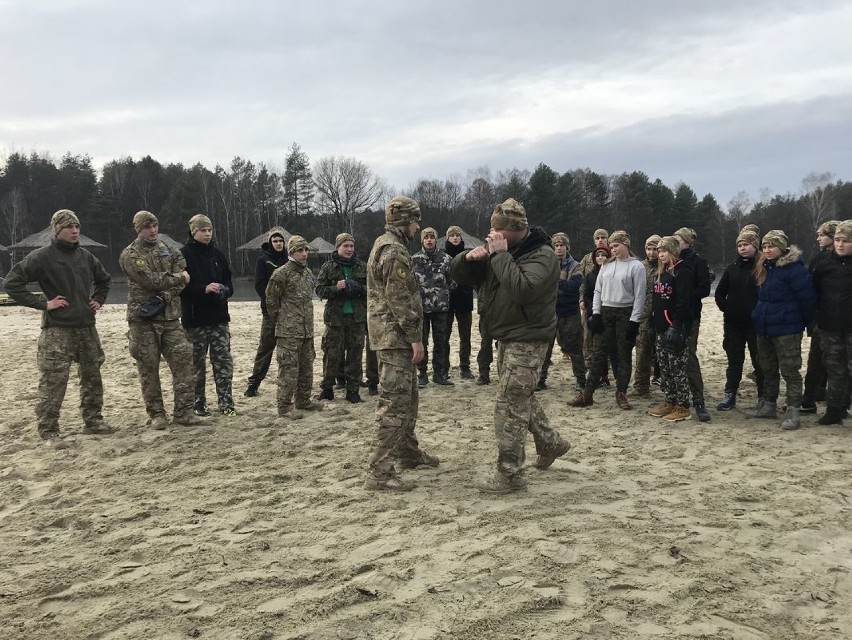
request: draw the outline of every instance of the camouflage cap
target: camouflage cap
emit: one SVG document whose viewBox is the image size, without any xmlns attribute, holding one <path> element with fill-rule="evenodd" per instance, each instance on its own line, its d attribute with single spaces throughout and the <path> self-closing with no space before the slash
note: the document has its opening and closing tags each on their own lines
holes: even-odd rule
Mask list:
<svg viewBox="0 0 852 640">
<path fill-rule="evenodd" d="M 687 245 L 692 246 L 695 242 L 697 238 L 697 234 L 694 229 L 689 228 L 685 227 L 681 227 L 671 235 L 681 238 Z"/>
<path fill-rule="evenodd" d="M 435 229 L 431 227 L 425 227 L 421 232 L 421 241 L 428 236 L 432 236 L 433 238 L 437 239 L 437 234 Z"/>
<path fill-rule="evenodd" d="M 606 229 L 600 228 L 596 229 L 593 235 L 593 239 L 600 238 L 598 237 L 608 238 L 610 234 L 609 233 Z"/>
<path fill-rule="evenodd" d="M 287 248 L 288 254 L 292 254 L 304 248 L 308 248 L 308 243 L 303 236 L 296 235 L 292 235 L 289 240 L 287 244 Z"/>
<path fill-rule="evenodd" d="M 625 245 L 629 247 L 631 244 L 631 239 L 629 235 L 626 231 L 622 230 L 617 230 L 610 235 L 608 241 L 609 244 L 618 243 Z"/>
<path fill-rule="evenodd" d="M 676 258 L 679 258 L 681 251 L 680 243 L 677 237 L 673 236 L 666 236 L 661 238 L 657 246 L 658 250 L 663 250 L 671 254 Z"/>
<path fill-rule="evenodd" d="M 279 236 L 283 241 L 285 238 L 285 229 L 279 226 L 275 226 L 270 229 L 267 233 L 267 242 L 271 242 L 271 241 L 274 236 Z"/>
<path fill-rule="evenodd" d="M 144 210 L 140 210 L 133 216 L 133 225 L 137 233 L 150 224 L 158 223 L 157 217 L 151 212 Z"/>
<path fill-rule="evenodd" d="M 736 240 L 737 245 L 742 242 L 746 242 L 753 245 L 755 248 L 759 248 L 760 244 L 760 240 L 758 236 L 754 233 L 746 230 L 742 230 L 738 236 Z"/>
<path fill-rule="evenodd" d="M 835 239 L 841 237 L 848 241 L 852 240 L 852 219 L 848 219 L 843 221 L 838 222 L 837 226 L 835 230 L 834 235 Z"/>
<path fill-rule="evenodd" d="M 386 223 L 396 226 L 401 226 L 421 221 L 421 212 L 418 203 L 411 198 L 403 196 L 396 196 L 390 200 L 386 206 L 385 213 Z"/>
<path fill-rule="evenodd" d="M 645 248 L 652 247 L 657 247 L 662 239 L 658 234 L 653 234 L 647 238 L 645 244 Z"/>
<path fill-rule="evenodd" d="M 570 247 L 570 242 L 568 236 L 563 232 L 556 232 L 551 238 L 552 244 L 563 244 L 567 246 L 565 247 Z"/>
<path fill-rule="evenodd" d="M 789 240 L 784 231 L 782 230 L 771 230 L 762 238 L 761 246 L 768 244 L 779 248 L 783 251 L 787 250 L 789 246 Z"/>
<path fill-rule="evenodd" d="M 201 229 L 213 227 L 212 222 L 206 215 L 199 213 L 190 218 L 189 223 L 190 234 L 194 236 L 196 232 Z"/>
<path fill-rule="evenodd" d="M 350 233 L 344 232 L 337 235 L 335 239 L 335 249 L 345 242 L 350 241 L 354 244 L 354 238 Z"/>
<path fill-rule="evenodd" d="M 448 237 L 454 235 L 461 235 L 462 231 L 460 227 L 456 225 L 453 225 L 449 226 L 446 232 L 446 236 Z"/>
<path fill-rule="evenodd" d="M 74 212 L 68 209 L 60 209 L 53 214 L 51 218 L 50 224 L 53 230 L 55 236 L 63 229 L 75 225 L 80 227 L 80 223 L 79 219 Z"/>
<path fill-rule="evenodd" d="M 522 230 L 528 227 L 526 212 L 522 204 L 513 198 L 509 198 L 501 204 L 498 204 L 493 210 L 490 223 L 492 228 L 496 230 Z"/>
<path fill-rule="evenodd" d="M 741 229 L 741 233 L 747 231 L 749 231 L 760 237 L 760 231 L 759 227 L 755 224 L 747 224 Z"/>
<path fill-rule="evenodd" d="M 835 234 L 838 224 L 841 222 L 837 220 L 830 220 L 822 223 L 817 230 L 817 234 L 825 235 L 833 238 Z"/>
</svg>

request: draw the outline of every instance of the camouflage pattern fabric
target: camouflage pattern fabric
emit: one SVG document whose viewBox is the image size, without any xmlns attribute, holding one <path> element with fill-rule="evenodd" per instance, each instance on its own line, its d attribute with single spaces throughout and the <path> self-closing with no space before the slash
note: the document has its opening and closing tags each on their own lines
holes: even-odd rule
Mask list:
<svg viewBox="0 0 852 640">
<path fill-rule="evenodd" d="M 626 392 L 630 381 L 632 365 L 632 346 L 627 339 L 627 330 L 632 308 L 602 307 L 601 314 L 604 325 L 604 332 L 594 337 L 593 343 L 592 362 L 589 371 L 588 381 L 594 385 L 598 384 L 605 374 L 607 369 L 607 359 L 612 349 L 616 352 L 615 365 L 616 391 Z"/>
<path fill-rule="evenodd" d="M 652 325 L 651 309 L 655 279 L 657 271 L 657 264 L 646 259 L 642 262 L 647 274 L 645 304 L 639 332 L 636 343 L 636 362 L 633 376 L 634 382 L 634 390 L 638 393 L 642 394 L 650 392 L 650 381 L 655 355 L 655 337 Z"/>
<path fill-rule="evenodd" d="M 852 391 L 852 331 L 842 332 L 832 332 L 821 330 L 820 335 L 822 350 L 825 357 L 825 365 L 828 376 L 826 391 L 826 402 L 829 406 L 839 408 L 848 408 Z"/>
<path fill-rule="evenodd" d="M 333 388 L 337 377 L 346 376 L 346 387 L 349 392 L 358 391 L 362 377 L 363 370 L 362 366 L 366 329 L 365 322 L 356 321 L 352 314 L 340 316 L 338 325 L 327 325 L 321 342 L 321 347 L 323 351 L 323 376 L 320 386 L 323 390 Z"/>
<path fill-rule="evenodd" d="M 131 323 L 150 322 L 137 317 L 137 310 L 152 296 L 161 296 L 166 302 L 167 306 L 162 316 L 157 317 L 154 321 L 169 321 L 181 318 L 181 301 L 179 295 L 186 285 L 181 274 L 186 268 L 186 262 L 180 251 L 171 249 L 161 241 L 151 244 L 138 238 L 121 252 L 119 262 L 122 270 L 128 278 L 127 320 Z"/>
<path fill-rule="evenodd" d="M 572 316 L 557 317 L 557 331 L 554 340 L 550 342 L 546 356 L 543 362 L 541 376 L 542 380 L 546 380 L 548 375 L 554 343 L 558 343 L 562 353 L 568 354 L 571 359 L 572 370 L 576 379 L 581 382 L 585 382 L 587 372 L 582 349 L 583 336 L 580 315 L 576 314 Z"/>
<path fill-rule="evenodd" d="M 438 312 L 445 313 L 449 310 L 450 287 L 451 282 L 450 271 L 451 257 L 444 251 L 437 249 L 429 253 L 424 250 L 418 252 L 412 256 L 412 268 L 419 284 L 424 314 Z"/>
<path fill-rule="evenodd" d="M 147 415 L 151 418 L 165 415 L 160 378 L 160 363 L 161 355 L 166 361 L 172 374 L 174 395 L 174 418 L 178 420 L 191 417 L 194 399 L 192 361 L 192 347 L 188 340 L 185 331 L 177 319 L 163 322 L 130 322 L 128 335 L 130 354 L 136 361 L 140 381 Z"/>
<path fill-rule="evenodd" d="M 195 385 L 195 402 L 199 404 L 206 404 L 206 366 L 208 351 L 210 356 L 219 409 L 232 408 L 234 404 L 232 391 L 233 363 L 230 347 L 230 334 L 228 322 L 218 325 L 188 328 L 187 333 L 192 343 L 192 356 Z"/>
<path fill-rule="evenodd" d="M 311 404 L 312 373 L 315 354 L 313 337 L 305 338 L 288 338 L 278 337 L 277 342 L 278 379 L 277 402 L 279 415 L 283 415 L 292 409 L 295 394 L 295 403 L 297 407 Z"/>
<path fill-rule="evenodd" d="M 534 389 L 539 379 L 543 360 L 548 346 L 547 342 L 503 342 L 499 344 L 497 356 L 497 368 L 499 379 L 494 417 L 495 433 L 498 448 L 497 471 L 504 476 L 510 478 L 524 475 L 525 445 L 527 430 L 533 434 L 537 454 L 548 455 L 562 440 L 558 431 L 552 428 L 546 415 L 534 394 Z"/>
<path fill-rule="evenodd" d="M 419 406 L 419 395 L 417 386 L 416 369 L 411 361 L 412 353 L 410 349 L 376 351 L 379 363 L 380 391 L 375 419 L 377 430 L 376 439 L 369 463 L 369 471 L 375 478 L 386 479 L 396 475 L 395 462 L 401 458 L 418 459 L 421 455 L 418 441 L 415 435 L 415 429 Z"/>
<path fill-rule="evenodd" d="M 690 390 L 688 380 L 685 373 L 688 354 L 686 347 L 676 354 L 664 348 L 662 336 L 656 336 L 656 343 L 657 356 L 660 368 L 660 383 L 667 402 L 674 405 L 683 406 L 688 406 L 690 399 Z"/>
<path fill-rule="evenodd" d="M 268 317 L 268 313 L 263 315 L 258 347 L 254 361 L 252 373 L 248 380 L 248 385 L 258 386 L 265 379 L 271 364 L 272 359 L 274 355 L 277 341 L 275 334 L 275 323 Z"/>
<path fill-rule="evenodd" d="M 59 417 L 67 386 L 71 363 L 77 362 L 80 386 L 81 412 L 85 424 L 90 425 L 102 421 L 103 387 L 100 368 L 105 359 L 96 328 L 91 326 L 77 328 L 57 327 L 45 327 L 39 336 L 37 350 L 37 364 L 40 374 L 35 412 L 40 436 L 46 438 L 59 434 Z"/>
<path fill-rule="evenodd" d="M 316 281 L 310 269 L 290 259 L 286 264 L 274 271 L 266 290 L 266 302 L 268 315 L 275 324 L 275 335 L 279 338 L 313 338 L 314 333 L 313 322 L 313 295 Z"/>
<path fill-rule="evenodd" d="M 424 350 L 423 360 L 418 365 L 419 371 L 424 374 L 427 370 L 429 355 L 429 339 L 431 330 L 433 346 L 432 357 L 432 365 L 433 375 L 446 373 L 449 369 L 446 354 L 447 312 L 432 312 L 424 314 L 422 339 Z"/>
<path fill-rule="evenodd" d="M 759 362 L 764 378 L 764 392 L 763 399 L 769 402 L 776 402 L 780 388 L 780 377 L 784 378 L 786 385 L 786 401 L 788 407 L 801 407 L 803 381 L 800 371 L 802 364 L 801 345 L 802 333 L 797 333 L 768 338 L 758 336 L 757 341 Z"/>
</svg>

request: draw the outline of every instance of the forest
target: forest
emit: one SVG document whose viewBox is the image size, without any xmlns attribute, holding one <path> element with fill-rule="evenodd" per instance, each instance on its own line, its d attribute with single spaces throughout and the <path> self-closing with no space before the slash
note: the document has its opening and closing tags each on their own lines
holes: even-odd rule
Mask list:
<svg viewBox="0 0 852 640">
<path fill-rule="evenodd" d="M 632 236 L 637 255 L 643 256 L 642 242 L 653 233 L 667 234 L 684 225 L 698 232 L 698 249 L 712 265 L 723 265 L 734 259 L 736 232 L 746 223 L 756 223 L 762 231 L 781 229 L 808 254 L 815 250 L 815 230 L 823 220 L 852 217 L 852 183 L 840 180 L 830 173 L 812 173 L 804 177 L 798 193 L 772 194 L 764 190 L 754 203 L 743 190 L 723 205 L 710 193 L 700 196 L 684 181 L 670 186 L 639 171 L 608 176 L 583 167 L 559 172 L 542 163 L 534 168 L 494 171 L 484 166 L 441 179 L 422 178 L 405 188 L 393 189 L 366 164 L 353 157 L 331 156 L 312 162 L 298 144 L 292 143 L 281 169 L 235 156 L 228 167 L 161 163 L 150 155 L 137 159 L 123 156 L 96 169 L 90 156 L 67 153 L 57 160 L 44 152 L 9 152 L 0 163 L 0 245 L 9 246 L 46 227 L 54 210 L 70 208 L 80 216 L 83 234 L 108 246 L 98 254 L 111 273 L 118 274 L 117 255 L 135 236 L 131 221 L 135 212 L 145 208 L 160 217 L 161 231 L 182 242 L 187 238 L 187 220 L 200 211 L 212 218 L 218 246 L 228 255 L 237 274 L 250 273 L 254 257 L 245 256 L 235 248 L 277 224 L 310 240 L 319 236 L 331 241 L 344 229 L 355 235 L 359 254 L 365 255 L 384 225 L 383 206 L 388 197 L 398 194 L 411 196 L 421 204 L 424 226 L 434 226 L 442 235 L 449 224 L 457 224 L 476 237 L 486 236 L 492 206 L 510 196 L 524 203 L 531 223 L 541 225 L 550 233 L 565 231 L 572 240 L 572 253 L 578 257 L 589 250 L 594 228 L 625 229 Z"/>
</svg>

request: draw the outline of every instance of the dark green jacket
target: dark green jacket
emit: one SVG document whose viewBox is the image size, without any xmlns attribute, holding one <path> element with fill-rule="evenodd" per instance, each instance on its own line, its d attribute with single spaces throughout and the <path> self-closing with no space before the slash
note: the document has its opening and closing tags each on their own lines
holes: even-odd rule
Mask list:
<svg viewBox="0 0 852 640">
<path fill-rule="evenodd" d="M 321 300 L 327 300 L 322 318 L 327 326 L 342 326 L 343 309 L 344 303 L 348 298 L 352 303 L 353 311 L 352 317 L 354 321 L 360 323 L 366 323 L 367 317 L 366 309 L 367 279 L 366 264 L 353 255 L 351 261 L 346 261 L 334 252 L 331 259 L 322 266 L 317 277 L 316 293 Z M 341 290 L 336 287 L 339 280 L 347 280 L 345 289 Z M 344 271 L 344 265 L 351 268 L 350 279 L 345 278 Z"/>
<path fill-rule="evenodd" d="M 8 294 L 20 304 L 43 311 L 41 327 L 64 327 L 75 328 L 95 325 L 95 315 L 89 307 L 90 299 L 104 305 L 110 286 L 110 277 L 100 261 L 87 250 L 77 245 L 55 239 L 50 245 L 33 251 L 20 262 L 13 266 L 5 281 L 5 288 Z M 48 301 L 61 294 L 69 303 L 69 307 L 46 311 L 47 302 L 26 289 L 26 284 L 36 282 Z"/>
<path fill-rule="evenodd" d="M 512 249 L 492 254 L 487 262 L 466 261 L 467 250 L 454 258 L 451 265 L 451 273 L 454 281 L 477 288 L 485 310 L 483 321 L 488 336 L 497 341 L 525 342 L 548 341 L 555 335 L 556 327 L 555 307 L 559 274 L 559 265 L 547 235 L 540 227 L 531 227 L 528 236 Z"/>
</svg>

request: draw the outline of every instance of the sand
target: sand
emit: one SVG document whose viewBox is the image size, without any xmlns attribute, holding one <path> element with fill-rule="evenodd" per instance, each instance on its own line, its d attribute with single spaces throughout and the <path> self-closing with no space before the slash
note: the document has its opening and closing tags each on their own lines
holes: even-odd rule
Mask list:
<svg viewBox="0 0 852 640">
<path fill-rule="evenodd" d="M 361 487 L 372 434 L 375 399 L 354 406 L 338 398 L 321 414 L 296 420 L 276 417 L 274 385 L 268 378 L 256 399 L 242 397 L 260 326 L 257 303 L 232 305 L 237 418 L 212 417 L 209 428 L 154 430 L 146 429 L 135 367 L 127 352 L 123 304 L 107 305 L 97 323 L 105 350 L 106 419 L 121 429 L 113 436 L 81 436 L 76 381 L 70 383 L 61 421 L 71 449 L 56 452 L 39 445 L 31 409 L 38 377 L 34 359 L 39 313 L 23 308 L 0 308 L 0 344 L 4 358 L 0 434 L 0 636 L 4 638 L 379 638 L 383 639 L 590 638 L 727 638 L 752 640 L 852 638 L 851 428 L 818 426 L 810 415 L 799 432 L 780 431 L 778 421 L 748 421 L 740 411 L 713 412 L 713 422 L 666 424 L 647 415 L 648 400 L 629 412 L 617 410 L 612 392 L 599 392 L 591 409 L 569 409 L 564 402 L 574 395 L 569 363 L 558 360 L 541 399 L 553 423 L 573 442 L 573 449 L 544 473 L 530 469 L 528 493 L 483 498 L 473 484 L 493 470 L 495 452 L 491 423 L 494 389 L 458 378 L 453 388 L 430 386 L 422 391 L 418 432 L 424 448 L 442 458 L 440 468 L 405 472 L 420 485 L 409 494 L 370 493 Z M 722 393 L 725 362 L 719 312 L 706 303 L 700 350 L 710 407 Z M 739 401 L 743 409 L 754 404 L 755 387 L 746 380 Z M 317 302 L 317 333 L 322 315 Z"/>
</svg>

